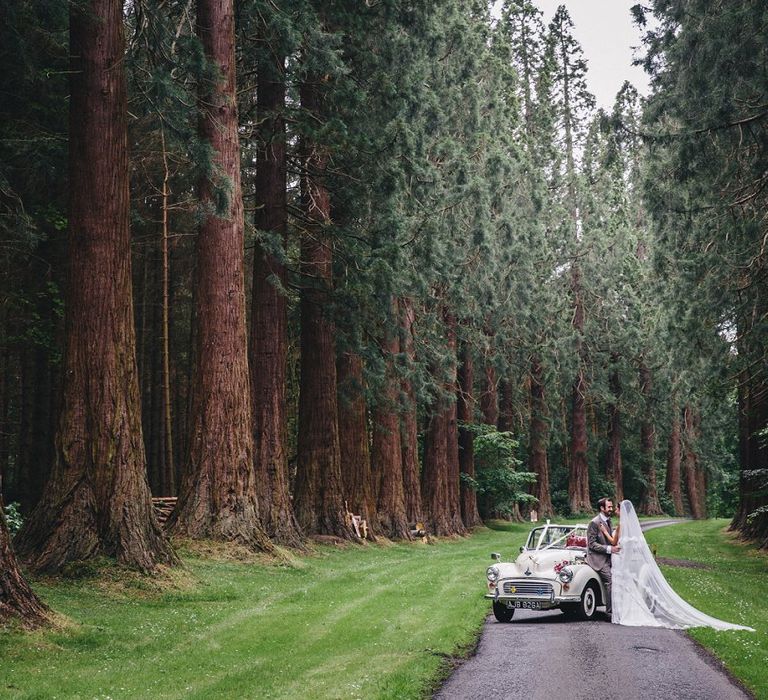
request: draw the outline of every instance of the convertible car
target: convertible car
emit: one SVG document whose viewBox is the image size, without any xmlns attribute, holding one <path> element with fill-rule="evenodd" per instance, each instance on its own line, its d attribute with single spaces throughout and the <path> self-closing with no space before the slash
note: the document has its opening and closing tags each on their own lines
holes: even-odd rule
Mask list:
<svg viewBox="0 0 768 700">
<path fill-rule="evenodd" d="M 586 562 L 587 542 L 586 525 L 556 525 L 547 521 L 545 525 L 536 527 L 530 532 L 526 544 L 520 548 L 520 553 L 514 562 L 502 562 L 500 554 L 495 553 L 490 556 L 497 562 L 487 569 L 487 582 L 488 590 L 485 597 L 493 600 L 493 612 L 499 622 L 511 622 L 516 609 L 545 610 L 558 608 L 566 615 L 586 621 L 593 618 L 599 605 L 603 605 L 606 599 L 604 587 L 597 574 Z"/>
</svg>

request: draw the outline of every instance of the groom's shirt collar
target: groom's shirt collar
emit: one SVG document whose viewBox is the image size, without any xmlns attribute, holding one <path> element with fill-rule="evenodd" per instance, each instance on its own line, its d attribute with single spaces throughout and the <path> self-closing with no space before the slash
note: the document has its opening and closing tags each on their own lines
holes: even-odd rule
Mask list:
<svg viewBox="0 0 768 700">
<path fill-rule="evenodd" d="M 603 512 L 599 512 L 599 516 L 601 520 L 603 523 L 607 523 L 609 519 Z"/>
</svg>

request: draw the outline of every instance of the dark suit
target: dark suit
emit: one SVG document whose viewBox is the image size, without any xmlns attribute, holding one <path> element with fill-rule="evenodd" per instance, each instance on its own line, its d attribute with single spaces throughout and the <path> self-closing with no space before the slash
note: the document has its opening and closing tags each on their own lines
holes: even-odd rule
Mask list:
<svg viewBox="0 0 768 700">
<path fill-rule="evenodd" d="M 612 579 L 611 556 L 606 549 L 610 544 L 601 530 L 600 526 L 603 522 L 598 514 L 589 524 L 587 530 L 588 549 L 587 554 L 587 562 L 599 575 L 604 585 L 606 593 L 606 613 L 610 615 L 612 611 L 611 598 L 611 585 Z M 607 524 L 605 529 L 611 529 Z"/>
</svg>

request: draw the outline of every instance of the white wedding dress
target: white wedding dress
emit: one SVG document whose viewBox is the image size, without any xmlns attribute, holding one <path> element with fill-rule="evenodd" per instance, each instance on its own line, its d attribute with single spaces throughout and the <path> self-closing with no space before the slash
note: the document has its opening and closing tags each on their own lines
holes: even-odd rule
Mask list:
<svg viewBox="0 0 768 700">
<path fill-rule="evenodd" d="M 619 625 L 659 627 L 677 629 L 696 627 L 709 627 L 719 630 L 754 630 L 749 627 L 728 623 L 700 612 L 677 595 L 667 582 L 655 561 L 654 557 L 647 544 L 634 508 L 630 501 L 626 500 L 620 504 L 621 533 L 619 542 L 620 552 L 612 557 L 612 622 Z"/>
</svg>

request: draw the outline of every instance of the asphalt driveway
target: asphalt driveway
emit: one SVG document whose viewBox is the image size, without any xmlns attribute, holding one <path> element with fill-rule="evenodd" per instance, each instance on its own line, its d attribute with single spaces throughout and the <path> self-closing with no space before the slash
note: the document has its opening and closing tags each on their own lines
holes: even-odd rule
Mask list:
<svg viewBox="0 0 768 700">
<path fill-rule="evenodd" d="M 500 624 L 489 614 L 476 654 L 457 668 L 435 696 L 435 700 L 506 699 L 547 700 L 571 700 L 615 698 L 622 700 L 726 700 L 748 699 L 753 697 L 730 679 L 719 663 L 681 631 L 613 625 L 603 613 L 591 622 L 578 622 L 567 619 L 559 610 L 540 612 L 517 610 L 512 623 Z M 644 522 L 644 530 L 677 521 Z"/>
</svg>

